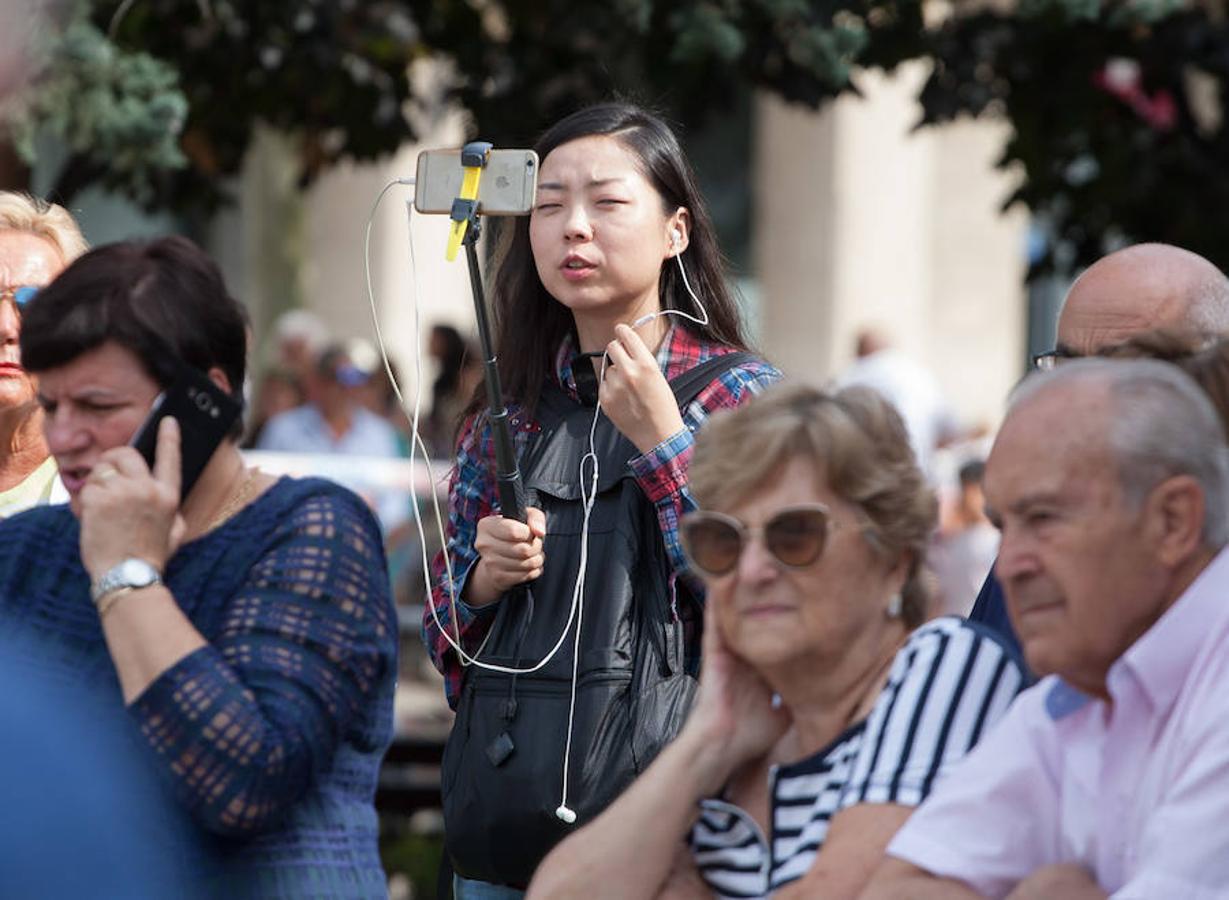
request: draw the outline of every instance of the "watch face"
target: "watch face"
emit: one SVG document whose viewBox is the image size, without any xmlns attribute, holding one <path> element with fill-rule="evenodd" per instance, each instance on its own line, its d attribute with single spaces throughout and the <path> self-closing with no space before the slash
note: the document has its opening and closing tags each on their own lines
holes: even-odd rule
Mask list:
<svg viewBox="0 0 1229 900">
<path fill-rule="evenodd" d="M 122 582 L 133 587 L 147 586 L 155 581 L 158 576 L 156 570 L 149 564 L 137 559 L 128 559 L 123 562 L 120 574 Z"/>
</svg>

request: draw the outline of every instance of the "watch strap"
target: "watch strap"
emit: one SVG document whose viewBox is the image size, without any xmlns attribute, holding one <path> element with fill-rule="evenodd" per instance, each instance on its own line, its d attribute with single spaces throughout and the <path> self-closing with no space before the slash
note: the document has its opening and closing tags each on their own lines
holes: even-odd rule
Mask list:
<svg viewBox="0 0 1229 900">
<path fill-rule="evenodd" d="M 127 591 L 162 584 L 161 573 L 147 561 L 135 558 L 129 558 L 122 561 L 109 569 L 91 584 L 91 599 L 97 606 L 110 595 L 118 591 Z"/>
</svg>

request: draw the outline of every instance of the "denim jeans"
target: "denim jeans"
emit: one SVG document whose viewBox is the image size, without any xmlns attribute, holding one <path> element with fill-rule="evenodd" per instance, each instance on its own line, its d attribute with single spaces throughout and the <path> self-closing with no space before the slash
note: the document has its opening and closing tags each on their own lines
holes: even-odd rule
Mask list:
<svg viewBox="0 0 1229 900">
<path fill-rule="evenodd" d="M 455 900 L 521 900 L 524 896 L 524 891 L 511 887 L 474 880 L 465 879 L 458 875 L 454 875 L 453 890 Z"/>
</svg>

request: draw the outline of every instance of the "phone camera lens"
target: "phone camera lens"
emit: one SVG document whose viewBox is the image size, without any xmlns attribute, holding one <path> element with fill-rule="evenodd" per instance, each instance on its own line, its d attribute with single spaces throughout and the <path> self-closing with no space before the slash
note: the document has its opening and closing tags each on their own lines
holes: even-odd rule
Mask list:
<svg viewBox="0 0 1229 900">
<path fill-rule="evenodd" d="M 194 400 L 195 404 L 201 411 L 205 411 L 209 409 L 211 405 L 211 401 L 207 394 L 202 392 L 197 394 Z"/>
</svg>

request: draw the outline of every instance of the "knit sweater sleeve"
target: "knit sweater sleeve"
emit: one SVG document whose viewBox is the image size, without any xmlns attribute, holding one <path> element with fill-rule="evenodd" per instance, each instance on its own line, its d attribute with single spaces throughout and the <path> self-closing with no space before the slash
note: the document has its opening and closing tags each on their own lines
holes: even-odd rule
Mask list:
<svg viewBox="0 0 1229 900">
<path fill-rule="evenodd" d="M 157 678 L 130 706 L 130 712 L 176 789 L 181 801 L 204 828 L 228 836 L 253 835 L 277 826 L 284 812 L 310 789 L 316 776 L 329 767 L 342 739 L 361 740 L 359 721 L 395 658 L 396 627 L 378 526 L 358 499 L 344 492 L 313 494 L 303 499 L 264 536 L 265 548 L 232 597 L 224 599 L 221 632 L 207 645 L 185 657 Z"/>
</svg>

